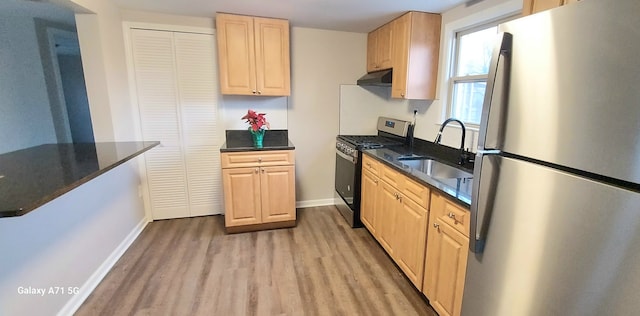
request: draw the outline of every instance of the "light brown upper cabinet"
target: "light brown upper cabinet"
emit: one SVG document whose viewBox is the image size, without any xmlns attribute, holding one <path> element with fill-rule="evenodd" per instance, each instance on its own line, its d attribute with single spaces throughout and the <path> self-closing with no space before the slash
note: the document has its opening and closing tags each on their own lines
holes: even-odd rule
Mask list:
<svg viewBox="0 0 640 316">
<path fill-rule="evenodd" d="M 218 13 L 216 19 L 220 81 L 221 93 L 239 95 L 286 96 L 290 95 L 290 57 L 289 24 L 288 20 L 255 17 Z"/>
<path fill-rule="evenodd" d="M 543 11 L 572 3 L 582 1 L 580 0 L 524 0 L 523 7 L 523 11 L 522 15 L 524 16 L 536 13 Z"/>
<path fill-rule="evenodd" d="M 367 71 L 372 72 L 392 68 L 392 27 L 391 23 L 388 23 L 368 34 L 367 51 Z"/>
<path fill-rule="evenodd" d="M 418 12 L 409 12 L 391 22 L 393 31 L 392 46 L 392 60 L 393 68 L 391 97 L 406 99 L 426 99 L 431 100 L 435 99 L 438 68 L 441 22 L 441 16 L 437 14 Z"/>
</svg>

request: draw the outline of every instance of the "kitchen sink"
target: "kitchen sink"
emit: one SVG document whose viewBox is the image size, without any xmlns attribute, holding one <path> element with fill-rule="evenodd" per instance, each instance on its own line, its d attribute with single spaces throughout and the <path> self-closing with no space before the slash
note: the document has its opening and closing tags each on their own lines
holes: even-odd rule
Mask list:
<svg viewBox="0 0 640 316">
<path fill-rule="evenodd" d="M 402 155 L 397 157 L 397 160 L 401 161 L 412 160 L 419 160 L 430 159 L 429 157 L 425 156 L 418 155 L 414 154 L 405 154 L 407 155 Z"/>
<path fill-rule="evenodd" d="M 410 159 L 408 160 L 402 160 L 400 161 L 403 167 L 404 168 L 408 168 L 416 170 L 426 174 L 427 175 L 434 178 L 446 179 L 461 178 L 471 178 L 474 176 L 470 173 L 465 171 L 431 159 Z"/>
</svg>

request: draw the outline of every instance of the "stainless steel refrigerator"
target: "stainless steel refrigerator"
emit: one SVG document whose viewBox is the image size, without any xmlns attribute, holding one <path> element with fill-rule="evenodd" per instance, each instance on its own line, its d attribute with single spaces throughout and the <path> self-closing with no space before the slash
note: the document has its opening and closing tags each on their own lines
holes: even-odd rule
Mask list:
<svg viewBox="0 0 640 316">
<path fill-rule="evenodd" d="M 471 209 L 470 247 L 461 314 L 474 316 L 569 315 L 640 315 L 640 0 L 584 0 L 584 1 L 508 22 L 500 26 L 501 41 L 494 52 L 487 86 L 474 172 L 474 191 Z"/>
</svg>

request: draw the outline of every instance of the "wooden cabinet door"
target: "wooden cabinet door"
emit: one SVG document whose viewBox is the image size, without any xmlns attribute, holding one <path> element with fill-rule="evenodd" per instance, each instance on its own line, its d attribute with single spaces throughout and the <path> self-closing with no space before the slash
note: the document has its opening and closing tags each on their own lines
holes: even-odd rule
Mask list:
<svg viewBox="0 0 640 316">
<path fill-rule="evenodd" d="M 287 221 L 296 219 L 295 199 L 295 175 L 294 166 L 273 166 L 269 167 L 260 167 L 260 181 L 262 221 L 264 223 Z"/>
<path fill-rule="evenodd" d="M 388 23 L 378 29 L 377 33 L 376 50 L 377 66 L 377 70 L 389 69 L 392 68 L 392 45 L 393 33 L 392 23 Z"/>
<path fill-rule="evenodd" d="M 383 247 L 393 258 L 394 252 L 396 233 L 395 229 L 396 227 L 396 213 L 400 203 L 396 197 L 397 191 L 394 187 L 383 181 L 379 181 L 378 199 L 377 204 L 379 208 L 377 209 L 380 218 L 379 223 L 379 227 L 378 240 Z"/>
<path fill-rule="evenodd" d="M 393 80 L 391 94 L 392 98 L 415 99 L 428 99 L 432 100 L 436 98 L 436 90 L 439 56 L 441 21 L 441 16 L 437 14 L 413 12 L 409 12 L 393 21 Z"/>
<path fill-rule="evenodd" d="M 377 46 L 378 30 L 374 30 L 368 34 L 367 43 L 367 72 L 373 72 L 379 70 L 378 64 L 377 53 Z"/>
<path fill-rule="evenodd" d="M 255 167 L 253 168 L 243 168 L 223 169 L 222 173 L 224 189 L 225 209 L 225 227 L 258 224 L 262 222 L 260 187 L 260 168 Z"/>
<path fill-rule="evenodd" d="M 375 236 L 379 233 L 377 231 L 378 225 L 378 216 L 376 208 L 376 199 L 378 191 L 378 187 L 379 181 L 377 177 L 367 170 L 362 171 L 361 198 L 361 220 L 370 232 Z"/>
<path fill-rule="evenodd" d="M 287 20 L 260 18 L 254 18 L 255 38 L 256 71 L 257 95 L 273 96 L 286 96 L 290 95 L 290 64 L 289 23 Z"/>
<path fill-rule="evenodd" d="M 407 72 L 409 52 L 409 40 L 410 24 L 411 14 L 405 14 L 395 20 L 391 23 L 394 35 L 392 45 L 393 66 L 392 81 L 392 87 L 391 94 L 392 98 L 406 98 L 407 86 Z"/>
<path fill-rule="evenodd" d="M 466 270 L 469 239 L 453 228 L 443 222 L 438 218 L 430 226 L 426 259 L 426 265 L 423 291 L 429 300 L 431 305 L 441 316 L 460 315 Z"/>
<path fill-rule="evenodd" d="M 569 0 L 524 0 L 523 7 L 523 15 L 528 15 L 533 14 L 561 6 Z"/>
<path fill-rule="evenodd" d="M 423 277 L 425 258 L 425 252 L 427 232 L 427 210 L 411 200 L 405 197 L 401 197 L 401 205 L 398 209 L 396 220 L 396 228 L 397 244 L 395 248 L 395 257 L 398 264 L 419 291 L 423 285 Z"/>
<path fill-rule="evenodd" d="M 216 21 L 220 84 L 222 94 L 253 95 L 256 88 L 256 68 L 254 28 L 253 17 L 224 14 L 216 14 Z"/>
</svg>

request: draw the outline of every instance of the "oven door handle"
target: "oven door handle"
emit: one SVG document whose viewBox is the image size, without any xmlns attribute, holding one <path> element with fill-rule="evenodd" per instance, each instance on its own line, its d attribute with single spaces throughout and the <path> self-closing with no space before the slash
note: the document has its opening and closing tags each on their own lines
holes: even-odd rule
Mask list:
<svg viewBox="0 0 640 316">
<path fill-rule="evenodd" d="M 341 157 L 349 161 L 354 164 L 356 164 L 355 157 L 351 156 L 348 155 L 338 150 L 336 150 L 336 153 Z"/>
</svg>

